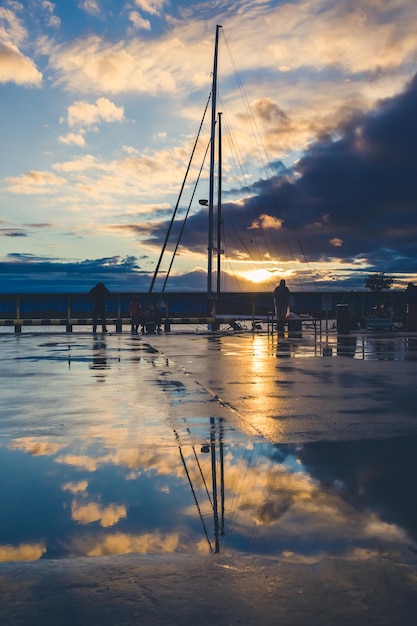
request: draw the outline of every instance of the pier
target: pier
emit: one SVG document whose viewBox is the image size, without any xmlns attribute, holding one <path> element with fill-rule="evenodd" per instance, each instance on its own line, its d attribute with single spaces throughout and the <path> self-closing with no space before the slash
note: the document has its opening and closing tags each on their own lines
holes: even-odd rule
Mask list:
<svg viewBox="0 0 417 626">
<path fill-rule="evenodd" d="M 264 292 L 227 292 L 209 301 L 205 292 L 176 292 L 150 295 L 145 292 L 137 294 L 143 307 L 149 300 L 159 308 L 161 325 L 166 333 L 174 326 L 207 325 L 215 329 L 223 327 L 231 327 L 238 331 L 240 322 L 250 322 L 254 330 L 257 323 L 267 324 L 269 331 L 273 331 L 272 295 Z M 0 294 L 0 327 L 13 327 L 16 333 L 21 333 L 23 328 L 56 326 L 65 327 L 66 332 L 73 332 L 75 328 L 92 326 L 92 303 L 88 294 L 72 293 L 28 293 L 24 294 Z M 291 309 L 300 316 L 302 326 L 313 324 L 316 332 L 321 333 L 327 319 L 336 319 L 338 305 L 348 299 L 357 312 L 358 318 L 366 319 L 366 315 L 377 302 L 378 295 L 370 292 L 327 292 L 296 292 L 291 294 Z M 106 321 L 117 333 L 130 326 L 129 305 L 133 293 L 110 293 L 107 303 Z M 390 298 L 397 313 L 397 321 L 401 327 L 405 327 L 407 305 L 405 292 L 391 292 Z"/>
<path fill-rule="evenodd" d="M 2 394 L 0 410 L 0 460 L 5 480 L 1 481 L 0 558 L 1 624 L 42 624 L 52 620 L 70 626 L 76 613 L 81 624 L 104 625 L 141 623 L 156 626 L 170 624 L 175 613 L 177 623 L 193 625 L 198 614 L 200 625 L 321 623 L 324 606 L 340 624 L 414 624 L 417 607 L 416 559 L 417 547 L 417 512 L 414 495 L 417 466 L 417 437 L 415 367 L 417 360 L 417 333 L 365 331 L 340 338 L 333 329 L 328 342 L 315 339 L 313 328 L 295 337 L 285 334 L 161 333 L 149 337 L 127 333 L 45 333 L 0 333 Z M 236 602 L 236 589 L 248 602 Z"/>
</svg>

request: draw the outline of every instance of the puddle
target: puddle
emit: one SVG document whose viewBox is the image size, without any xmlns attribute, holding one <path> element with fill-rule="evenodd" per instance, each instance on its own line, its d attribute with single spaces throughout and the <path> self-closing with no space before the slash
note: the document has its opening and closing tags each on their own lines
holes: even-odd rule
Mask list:
<svg viewBox="0 0 417 626">
<path fill-rule="evenodd" d="M 120 431 L 111 442 L 99 438 L 74 442 L 25 437 L 19 438 L 0 448 L 0 461 L 6 481 L 1 485 L 0 560 L 28 560 L 135 553 L 148 554 L 230 552 L 270 555 L 295 554 L 299 560 L 318 559 L 322 554 L 347 556 L 364 551 L 373 552 L 417 541 L 417 505 L 411 497 L 417 466 L 415 453 L 417 438 L 411 439 L 288 446 L 274 446 L 264 442 L 244 443 L 220 421 L 212 418 L 206 425 L 207 439 L 191 444 L 192 430 L 171 431 L 171 442 L 144 444 L 139 438 L 118 445 Z"/>
<path fill-rule="evenodd" d="M 298 561 L 313 562 L 325 554 L 357 559 L 382 550 L 415 545 L 417 538 L 417 505 L 413 497 L 417 463 L 417 436 L 411 435 L 376 439 L 303 443 L 301 430 L 298 443 L 280 443 L 295 406 L 288 395 L 295 390 L 293 376 L 305 376 L 299 382 L 306 391 L 308 378 L 321 387 L 314 392 L 320 402 L 321 389 L 332 389 L 338 394 L 337 370 L 298 369 L 280 364 L 278 351 L 289 345 L 290 356 L 316 353 L 322 363 L 321 347 L 281 342 L 273 343 L 267 338 L 198 338 L 199 342 L 157 337 L 155 344 L 125 336 L 78 340 L 75 335 L 60 341 L 45 341 L 36 334 L 4 343 L 0 365 L 3 399 L 0 409 L 1 516 L 0 521 L 0 561 L 38 560 L 135 553 L 146 554 L 207 553 L 214 552 L 281 556 Z M 342 389 L 352 388 L 368 420 L 357 386 L 355 370 L 343 370 Z M 391 340 L 380 354 L 406 354 L 404 341 Z M 303 400 L 304 420 L 311 420 L 312 395 Z M 364 387 L 387 389 L 387 385 L 371 377 L 363 382 Z M 375 340 L 366 341 L 364 354 L 377 355 Z M 264 438 L 271 429 L 275 443 Z"/>
</svg>

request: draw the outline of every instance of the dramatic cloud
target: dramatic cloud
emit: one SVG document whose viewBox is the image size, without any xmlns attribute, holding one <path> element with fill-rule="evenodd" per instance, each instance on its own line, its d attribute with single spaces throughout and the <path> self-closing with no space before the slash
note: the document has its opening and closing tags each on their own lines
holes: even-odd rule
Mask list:
<svg viewBox="0 0 417 626">
<path fill-rule="evenodd" d="M 339 259 L 353 263 L 366 260 L 370 267 L 394 273 L 410 271 L 414 264 L 417 224 L 415 218 L 417 195 L 415 180 L 417 168 L 415 145 L 417 138 L 417 76 L 401 95 L 381 101 L 374 111 L 355 116 L 346 121 L 330 136 L 326 136 L 314 143 L 294 167 L 293 176 L 278 176 L 256 183 L 254 195 L 248 196 L 244 203 L 224 202 L 223 213 L 225 227 L 229 224 L 237 234 L 235 250 L 227 250 L 234 257 L 248 256 L 258 258 L 267 253 L 273 258 L 284 260 L 303 259 L 313 263 Z M 203 210 L 189 218 L 183 235 L 182 246 L 202 253 L 207 245 L 207 213 Z M 153 242 L 162 242 L 168 225 L 160 222 L 151 230 Z M 179 234 L 180 222 L 173 227 L 173 241 Z"/>
<path fill-rule="evenodd" d="M 69 133 L 66 135 L 62 135 L 58 137 L 58 141 L 66 145 L 74 145 L 83 146 L 85 145 L 85 141 L 84 137 L 82 133 Z"/>
<path fill-rule="evenodd" d="M 335 0 L 243 2 L 239 0 L 198 3 L 139 0 L 121 5 L 117 13 L 111 3 L 79 0 L 68 7 L 46 0 L 29 3 L 8 2 L 0 10 L 0 79 L 4 93 L 0 106 L 7 157 L 1 164 L 0 185 L 2 205 L 4 257 L 10 265 L 10 255 L 60 249 L 59 258 L 82 261 L 87 244 L 92 258 L 133 256 L 150 255 L 148 270 L 155 266 L 181 186 L 210 89 L 215 25 L 225 23 L 220 31 L 218 104 L 223 113 L 223 226 L 224 272 L 263 283 L 279 273 L 304 280 L 307 267 L 327 284 L 356 275 L 363 285 L 362 272 L 385 271 L 400 277 L 394 286 L 401 287 L 404 271 L 414 277 L 414 161 L 413 82 L 408 82 L 417 65 L 417 42 L 414 32 L 417 4 L 409 0 L 341 3 Z M 209 139 L 209 108 L 169 241 L 170 253 L 179 235 L 185 213 L 190 212 L 175 262 L 175 280 L 188 276 L 194 285 L 207 257 L 207 212 L 197 201 L 207 197 L 207 167 L 203 169 L 198 187 L 194 187 Z M 35 212 L 37 222 L 54 223 L 53 231 L 33 233 L 24 226 Z M 15 85 L 40 88 L 23 91 Z"/>
<path fill-rule="evenodd" d="M 2 228 L 1 230 L 0 228 L 0 236 L 9 237 L 25 237 L 27 236 L 27 232 L 21 229 L 6 229 Z"/>
<path fill-rule="evenodd" d="M 145 12 L 154 15 L 159 15 L 164 5 L 168 4 L 167 0 L 135 0 L 135 5 Z"/>
<path fill-rule="evenodd" d="M 47 20 L 47 24 L 52 27 L 57 28 L 61 25 L 61 20 L 54 14 L 55 8 L 55 4 L 54 4 L 48 0 L 43 0 L 41 4 L 43 10 L 44 9 L 48 15 Z"/>
<path fill-rule="evenodd" d="M 99 15 L 100 13 L 100 8 L 98 2 L 95 0 L 80 0 L 79 5 L 78 3 L 79 8 L 87 12 L 88 14 L 93 15 Z"/>
<path fill-rule="evenodd" d="M 68 123 L 70 127 L 77 126 L 87 126 L 102 122 L 121 122 L 124 118 L 124 107 L 118 107 L 112 102 L 106 98 L 102 97 L 97 99 L 94 105 L 85 101 L 77 101 L 68 107 Z"/>
<path fill-rule="evenodd" d="M 26 254 L 16 254 L 9 254 L 6 262 L 0 262 L 0 272 L 2 291 L 11 293 L 26 292 L 54 291 L 58 292 L 87 291 L 97 282 L 102 281 L 113 291 L 130 291 L 133 283 L 138 290 L 147 291 L 150 283 L 150 274 L 142 269 L 136 257 L 106 257 L 98 259 L 89 259 L 79 262 L 74 262 L 63 259 L 57 259 Z"/>
<path fill-rule="evenodd" d="M 22 43 L 27 37 L 27 31 L 22 22 L 13 11 L 3 7 L 0 7 L 0 36 L 3 41 L 8 42 Z"/>
<path fill-rule="evenodd" d="M 13 82 L 20 85 L 40 85 L 42 79 L 42 75 L 36 67 L 35 63 L 30 59 L 23 55 L 16 46 L 10 43 L 2 43 L 0 46 L 0 83 Z"/>
<path fill-rule="evenodd" d="M 38 86 L 42 81 L 42 74 L 37 68 L 33 60 L 29 58 L 21 51 L 21 47 L 24 43 L 27 37 L 27 32 L 22 22 L 11 10 L 0 7 L 0 83 L 12 82 L 19 85 Z"/>
<path fill-rule="evenodd" d="M 129 13 L 129 19 L 132 23 L 135 28 L 138 29 L 150 30 L 151 29 L 151 25 L 149 21 L 149 20 L 144 19 L 137 11 L 133 11 Z"/>
<path fill-rule="evenodd" d="M 85 92 L 105 92 L 113 94 L 128 92 L 150 93 L 173 92 L 177 86 L 173 75 L 171 58 L 177 56 L 183 49 L 179 41 L 171 42 L 172 50 L 169 44 L 159 46 L 152 57 L 145 42 L 134 41 L 126 45 L 123 41 L 117 44 L 108 43 L 96 35 L 76 41 L 66 46 L 57 46 L 49 42 L 43 41 L 43 52 L 50 55 L 50 66 L 58 75 L 57 84 L 64 84 L 69 90 Z"/>
<path fill-rule="evenodd" d="M 50 172 L 33 171 L 18 177 L 9 177 L 5 180 L 8 185 L 8 191 L 13 193 L 28 194 L 40 194 L 52 192 L 54 188 L 61 185 L 67 181 L 63 178 L 57 176 Z"/>
</svg>

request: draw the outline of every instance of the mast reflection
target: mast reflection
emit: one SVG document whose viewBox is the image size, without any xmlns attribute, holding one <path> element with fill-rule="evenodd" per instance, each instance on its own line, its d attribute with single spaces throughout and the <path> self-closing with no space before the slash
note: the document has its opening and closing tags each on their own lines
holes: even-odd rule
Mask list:
<svg viewBox="0 0 417 626">
<path fill-rule="evenodd" d="M 209 438 L 210 443 L 201 445 L 200 452 L 203 454 L 210 454 L 211 466 L 211 483 L 212 491 L 210 495 L 204 475 L 194 445 L 192 446 L 194 457 L 198 467 L 200 475 L 202 479 L 210 506 L 213 511 L 214 545 L 214 549 L 209 537 L 206 525 L 188 467 L 183 452 L 178 432 L 173 430 L 178 444 L 181 459 L 199 516 L 208 545 L 210 552 L 220 553 L 220 536 L 225 536 L 225 496 L 224 449 L 224 426 L 222 418 L 218 418 L 210 417 Z M 219 449 L 219 460 L 217 460 L 217 446 Z M 219 514 L 219 495 L 220 497 L 220 517 Z"/>
</svg>

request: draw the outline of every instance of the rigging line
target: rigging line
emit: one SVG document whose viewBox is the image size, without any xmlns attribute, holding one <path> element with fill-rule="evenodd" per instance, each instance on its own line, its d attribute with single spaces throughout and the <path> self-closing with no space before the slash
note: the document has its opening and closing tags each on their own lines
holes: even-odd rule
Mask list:
<svg viewBox="0 0 417 626">
<path fill-rule="evenodd" d="M 230 242 L 242 250 L 247 254 L 247 262 L 251 262 L 257 269 L 261 269 L 263 266 L 261 261 L 253 258 L 253 251 L 250 249 L 248 244 L 243 240 L 234 223 L 229 218 L 227 211 L 227 206 L 224 212 L 223 227 L 224 231 L 223 238 L 224 247 L 225 251 L 230 248 Z M 225 259 L 229 266 L 232 274 L 238 281 L 238 273 L 233 269 L 232 260 L 228 258 L 227 252 L 225 252 Z M 254 237 L 254 242 L 257 249 L 258 259 L 261 255 L 257 238 Z M 229 241 L 227 240 L 229 235 Z"/>
<path fill-rule="evenodd" d="M 235 62 L 229 45 L 224 32 L 223 33 L 226 46 L 234 72 L 236 81 L 248 114 L 249 121 L 253 136 L 258 148 L 260 157 L 264 164 L 264 168 L 269 170 L 273 173 L 264 145 L 261 138 L 261 134 L 257 125 L 247 96 Z"/>
<path fill-rule="evenodd" d="M 235 74 L 236 80 L 238 84 L 242 99 L 245 104 L 247 114 L 251 124 L 252 132 L 260 157 L 262 163 L 265 170 L 267 169 L 268 160 L 265 149 L 261 141 L 259 129 L 257 128 L 255 120 L 241 81 L 229 46 L 223 32 L 223 34 Z M 239 157 L 239 163 L 242 179 L 244 179 L 249 175 L 249 171 L 246 168 L 246 176 L 243 170 L 241 157 Z M 231 134 L 230 130 L 228 134 L 229 144 L 230 142 L 232 157 L 234 155 L 232 146 Z M 274 241 L 271 235 L 270 238 L 271 247 L 274 248 Z M 254 219 L 258 219 L 258 215 L 253 214 Z M 246 186 L 244 186 L 247 192 L 250 189 Z M 260 143 L 261 143 L 263 150 L 260 149 Z M 243 187 L 240 188 L 243 195 Z M 258 248 L 258 255 L 260 258 L 260 253 Z M 235 166 L 236 172 L 239 169 Z M 237 155 L 237 150 L 235 149 L 236 157 Z M 256 131 L 255 133 L 254 127 Z"/>
<path fill-rule="evenodd" d="M 234 70 L 235 76 L 241 95 L 243 101 L 245 105 L 254 140 L 257 147 L 259 156 L 265 170 L 270 172 L 269 177 L 274 174 L 274 172 L 270 165 L 267 153 L 264 145 L 250 105 L 247 97 L 234 60 L 224 32 L 223 34 L 231 62 Z M 286 242 L 287 248 L 294 262 L 296 257 L 293 252 L 286 229 L 282 228 Z M 272 248 L 279 257 L 279 250 L 271 233 L 269 236 L 269 242 Z M 306 256 L 298 237 L 291 219 L 290 222 L 297 239 L 301 252 L 306 262 L 307 262 Z M 263 228 L 262 230 L 266 236 L 265 230 Z M 258 207 L 260 211 L 263 207 Z M 258 215 L 254 217 L 257 219 Z"/>
<path fill-rule="evenodd" d="M 199 468 L 200 474 L 209 500 L 212 507 L 213 509 L 213 504 L 208 488 L 203 471 L 202 470 L 201 465 L 197 456 L 195 449 L 194 443 L 192 443 L 192 448 L 198 468 Z M 191 440 L 192 440 L 191 433 L 188 427 L 186 429 L 190 435 Z"/>
<path fill-rule="evenodd" d="M 274 172 L 270 165 L 267 153 L 254 117 L 249 103 L 235 62 L 225 35 L 223 31 L 223 34 L 231 62 L 234 69 L 236 80 L 240 90 L 242 98 L 246 105 L 249 119 L 255 141 L 258 145 L 258 138 L 263 151 L 259 150 L 260 155 L 264 156 L 266 165 L 264 165 L 265 169 L 270 171 L 273 176 Z M 292 220 L 292 214 L 287 213 L 295 238 L 308 269 L 311 270 L 305 251 L 302 245 L 297 231 Z M 294 260 L 295 256 L 292 252 L 290 244 L 286 232 L 285 235 L 289 249 Z M 256 130 L 256 135 L 253 131 L 254 127 Z"/>
<path fill-rule="evenodd" d="M 149 293 L 152 293 L 154 285 L 162 260 L 169 238 L 178 208 L 179 204 L 185 185 L 191 166 L 192 162 L 199 138 L 209 104 L 212 95 L 210 92 L 204 111 L 197 135 L 190 158 L 188 164 L 174 211 L 171 220 L 165 239 L 158 261 L 151 283 L 149 290 Z"/>
<path fill-rule="evenodd" d="M 241 495 L 246 479 L 248 473 L 251 467 L 254 454 L 254 447 L 250 449 L 246 448 L 241 460 L 245 463 L 245 467 L 243 471 L 239 473 L 238 483 L 235 488 L 233 497 L 230 504 L 230 510 L 227 516 L 228 528 L 228 536 L 231 537 L 235 527 L 237 518 L 236 510 L 238 501 L 241 499 Z"/>
<path fill-rule="evenodd" d="M 211 552 L 213 552 L 213 548 L 210 541 L 207 530 L 201 511 L 190 476 L 188 470 L 182 451 L 181 446 L 178 434 L 174 429 L 174 433 L 178 442 L 178 446 L 181 459 L 188 479 L 189 483 L 194 499 L 202 524 L 207 541 Z"/>
<path fill-rule="evenodd" d="M 240 180 L 244 181 L 252 177 L 247 167 L 244 166 L 244 160 L 233 137 L 232 128 L 228 122 L 228 118 L 226 115 L 225 122 L 227 131 L 226 135 L 231 157 L 238 182 L 240 173 Z M 245 184 L 240 184 L 240 192 L 243 197 L 247 196 L 251 191 L 252 183 L 251 185 Z M 259 216 L 252 210 L 253 218 L 254 220 Z"/>
<path fill-rule="evenodd" d="M 219 428 L 219 443 L 220 465 L 220 485 L 221 507 L 221 522 L 220 535 L 223 536 L 225 535 L 225 485 L 224 462 L 224 436 L 223 419 L 220 417 L 218 422 Z"/>
<path fill-rule="evenodd" d="M 259 525 L 254 520 L 250 534 L 246 551 L 247 555 L 251 553 L 259 530 Z M 261 497 L 265 498 L 265 494 L 270 493 L 271 490 L 267 482 L 262 491 Z M 270 458 L 269 461 L 269 466 L 268 470 L 267 475 L 268 476 L 272 467 L 275 463 L 274 459 Z M 263 449 L 265 444 L 262 444 L 258 454 L 258 459 Z M 260 505 L 258 505 L 257 510 L 258 514 L 261 510 L 262 500 Z"/>
<path fill-rule="evenodd" d="M 230 261 L 227 254 L 228 245 L 227 238 L 227 233 L 225 228 L 224 219 L 222 219 L 222 237 L 221 235 L 223 250 L 224 248 L 224 255 L 223 268 L 221 276 L 221 291 L 226 291 L 226 288 L 230 282 L 229 276 L 235 280 L 238 287 L 241 292 L 242 290 L 238 278 L 234 271 Z"/>
<path fill-rule="evenodd" d="M 175 248 L 172 255 L 171 260 L 164 282 L 161 293 L 164 293 L 166 286 L 173 264 L 185 227 L 186 221 L 188 217 L 190 210 L 195 194 L 204 166 L 207 155 L 211 143 L 211 139 L 208 143 L 198 175 L 194 187 L 184 220 L 179 234 Z"/>
<path fill-rule="evenodd" d="M 241 165 L 243 160 L 238 151 L 231 132 L 230 125 L 228 129 L 227 137 L 231 156 L 237 176 L 239 171 L 242 180 L 251 176 L 248 170 Z M 250 258 L 254 265 L 259 269 L 263 269 L 263 264 L 261 260 L 262 255 L 259 242 L 260 237 L 254 235 L 250 241 L 256 245 L 257 260 L 253 259 L 254 250 L 249 248 L 244 242 L 241 236 L 235 231 L 238 239 Z M 265 242 L 268 240 L 271 249 L 275 250 L 276 255 L 279 256 L 279 250 L 273 237 L 271 232 L 265 230 L 260 222 L 258 231 L 265 237 Z M 250 203 L 253 222 L 259 222 L 259 214 L 262 208 L 256 202 L 256 195 Z M 251 187 L 246 184 L 240 186 L 242 197 L 250 193 Z M 287 248 L 291 251 L 291 247 L 287 239 Z M 254 211 L 256 203 L 258 206 L 258 212 Z M 264 284 L 264 290 L 267 291 L 267 286 Z M 226 221 L 227 223 L 227 206 L 226 208 Z M 246 200 L 244 200 L 244 205 L 247 206 Z M 287 237 L 286 231 L 284 236 Z M 294 256 L 291 252 L 293 260 Z"/>
<path fill-rule="evenodd" d="M 275 250 L 276 255 L 280 257 L 279 248 L 274 237 L 270 231 L 267 239 L 264 227 L 260 223 L 260 229 L 265 237 L 265 242 L 268 238 L 269 246 L 270 244 L 272 250 Z M 235 159 L 234 155 L 236 152 L 236 156 L 243 179 L 246 177 L 241 158 L 238 154 L 236 148 L 234 148 L 235 152 L 234 153 L 232 145 L 235 146 L 235 143 L 231 141 L 231 131 L 228 136 L 234 161 Z M 292 249 L 291 243 L 288 237 L 287 229 L 283 226 L 281 230 L 284 236 L 287 248 L 294 262 L 295 260 L 295 256 Z M 262 211 L 262 207 L 260 206 L 256 196 L 254 196 L 252 204 L 258 206 L 258 213 L 257 215 L 253 209 L 252 213 L 254 221 L 257 221 L 259 217 L 259 213 Z M 256 243 L 258 258 L 262 257 L 259 247 L 258 236 L 253 238 Z M 250 187 L 246 185 L 240 189 L 243 196 L 244 191 L 250 192 Z M 273 192 L 273 187 L 271 183 L 268 184 Z M 249 173 L 246 168 L 247 176 Z M 236 171 L 238 169 L 235 164 Z M 249 254 L 249 249 L 247 249 L 247 250 Z M 261 265 L 257 266 L 261 268 Z"/>
<path fill-rule="evenodd" d="M 191 447 L 193 451 L 200 473 L 206 492 L 209 501 L 212 508 L 213 508 L 213 504 L 211 498 L 203 472 L 198 458 L 195 449 L 195 445 L 191 431 L 189 427 L 185 425 L 185 429 L 188 435 L 190 442 Z M 177 441 L 181 448 L 181 440 L 179 435 L 177 431 L 173 428 Z M 184 424 L 187 424 L 187 419 L 185 416 L 183 419 Z"/>
<path fill-rule="evenodd" d="M 309 272 L 313 274 L 312 270 L 303 246 L 299 236 L 298 231 L 294 224 L 293 219 L 292 213 L 286 210 L 285 209 L 285 214 L 290 226 L 296 242 L 298 246 L 305 263 Z M 287 228 L 283 225 L 282 229 L 285 235 L 293 260 L 295 260 L 295 256 L 292 251 L 292 247 L 289 241 L 287 232 Z M 314 280 L 313 282 L 316 290 L 317 290 L 317 286 Z M 302 288 L 302 284 L 300 281 L 300 285 Z M 272 189 L 272 183 L 271 186 Z"/>
<path fill-rule="evenodd" d="M 238 154 L 235 144 L 232 139 L 232 135 L 230 127 L 227 123 L 227 116 L 226 119 L 226 125 L 227 131 L 226 135 L 229 147 L 231 158 L 233 162 L 235 171 L 236 173 L 240 172 L 241 178 L 243 179 L 248 176 L 248 172 L 245 173 L 244 169 L 242 165 L 242 161 Z M 246 253 L 250 256 L 250 251 L 249 249 L 240 236 L 235 228 L 232 229 L 236 234 L 236 239 L 240 242 L 242 247 L 245 249 Z M 240 191 L 243 196 L 244 191 L 248 192 L 250 190 L 246 185 L 245 188 L 240 184 Z M 223 226 L 227 221 L 227 210 L 226 212 L 226 219 L 223 217 Z M 254 219 L 257 217 L 254 213 L 253 217 Z M 259 248 L 258 250 L 258 256 L 260 253 Z"/>
</svg>

